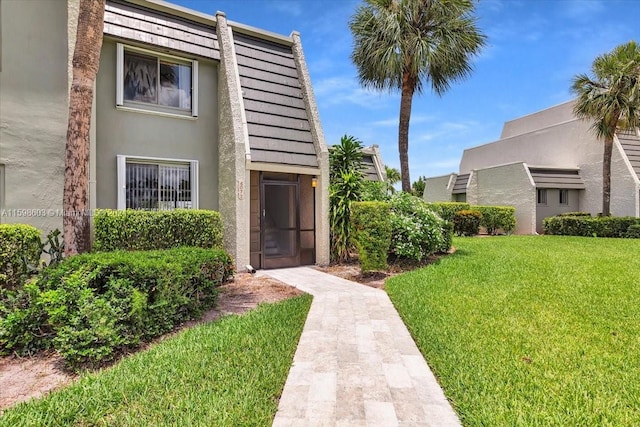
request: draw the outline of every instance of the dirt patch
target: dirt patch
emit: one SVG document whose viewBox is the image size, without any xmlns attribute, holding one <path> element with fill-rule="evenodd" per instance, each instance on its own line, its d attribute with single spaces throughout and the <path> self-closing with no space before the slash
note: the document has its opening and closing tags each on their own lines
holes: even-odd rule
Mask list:
<svg viewBox="0 0 640 427">
<path fill-rule="evenodd" d="M 363 274 L 357 261 L 353 261 L 341 264 L 334 264 L 327 266 L 314 266 L 317 270 L 366 285 L 375 288 L 384 289 L 384 285 L 386 280 L 394 276 L 434 263 L 444 256 L 456 252 L 454 247 L 446 254 L 440 254 L 431 256 L 420 262 L 412 262 L 404 260 L 391 261 L 386 271 L 367 273 Z"/>
<path fill-rule="evenodd" d="M 0 357 L 0 411 L 17 403 L 41 396 L 49 392 L 72 382 L 75 376 L 63 370 L 62 358 L 55 354 L 32 357 Z M 246 273 L 236 274 L 234 280 L 221 286 L 217 305 L 215 309 L 210 310 L 200 319 L 185 324 L 180 329 L 202 323 L 210 322 L 224 315 L 231 314 L 240 314 L 252 309 L 261 303 L 272 303 L 303 294 L 299 290 L 268 277 L 259 277 Z"/>
</svg>

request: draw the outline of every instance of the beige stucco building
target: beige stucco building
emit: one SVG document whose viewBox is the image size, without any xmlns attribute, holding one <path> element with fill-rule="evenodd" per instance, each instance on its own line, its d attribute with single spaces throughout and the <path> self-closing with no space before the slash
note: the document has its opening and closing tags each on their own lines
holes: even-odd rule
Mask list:
<svg viewBox="0 0 640 427">
<path fill-rule="evenodd" d="M 226 247 L 234 257 L 239 268 L 251 263 L 256 269 L 329 262 L 328 189 L 328 155 L 299 35 L 283 36 L 229 21 L 222 12 L 214 17 L 157 0 L 108 0 L 104 20 L 104 37 L 91 121 L 89 194 L 91 208 L 150 209 L 194 208 L 219 210 L 223 216 Z M 79 0 L 0 0 L 0 212 L 0 223 L 30 223 L 45 232 L 62 226 L 62 200 L 69 91 Z"/>
<path fill-rule="evenodd" d="M 590 123 L 576 118 L 573 113 L 574 102 L 570 101 L 505 123 L 499 140 L 464 150 L 458 173 L 429 178 L 426 183 L 424 197 L 428 201 L 464 201 L 480 205 L 508 205 L 516 207 L 517 234 L 541 233 L 543 218 L 565 212 L 585 211 L 595 215 L 602 210 L 602 167 L 603 145 L 590 129 Z M 640 134 L 637 130 L 619 133 L 615 138 L 612 161 L 611 213 L 618 216 L 640 216 Z"/>
</svg>

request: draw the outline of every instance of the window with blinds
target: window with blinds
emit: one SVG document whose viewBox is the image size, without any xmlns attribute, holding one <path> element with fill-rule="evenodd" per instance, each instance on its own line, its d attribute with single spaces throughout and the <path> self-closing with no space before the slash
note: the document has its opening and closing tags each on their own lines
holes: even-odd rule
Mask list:
<svg viewBox="0 0 640 427">
<path fill-rule="evenodd" d="M 193 208 L 192 188 L 190 164 L 159 164 L 126 162 L 126 209 L 167 210 L 179 208 Z"/>
<path fill-rule="evenodd" d="M 198 61 L 155 52 L 118 43 L 117 48 L 116 103 L 118 107 L 165 114 L 198 117 L 198 98 L 197 94 L 198 80 Z"/>
</svg>

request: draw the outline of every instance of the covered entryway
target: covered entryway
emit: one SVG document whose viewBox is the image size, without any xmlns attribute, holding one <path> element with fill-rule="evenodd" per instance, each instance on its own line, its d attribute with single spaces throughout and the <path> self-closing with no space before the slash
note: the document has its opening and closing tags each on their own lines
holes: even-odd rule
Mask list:
<svg viewBox="0 0 640 427">
<path fill-rule="evenodd" d="M 315 197 L 312 176 L 304 175 L 251 171 L 251 262 L 253 267 L 260 269 L 291 267 L 315 263 L 315 210 L 314 205 Z"/>
</svg>

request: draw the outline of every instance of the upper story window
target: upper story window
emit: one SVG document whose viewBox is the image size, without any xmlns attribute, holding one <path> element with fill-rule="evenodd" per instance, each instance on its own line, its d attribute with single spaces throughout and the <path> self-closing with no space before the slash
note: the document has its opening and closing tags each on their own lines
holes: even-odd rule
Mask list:
<svg viewBox="0 0 640 427">
<path fill-rule="evenodd" d="M 153 112 L 197 117 L 197 81 L 198 65 L 197 61 L 156 53 L 146 50 L 117 44 L 117 106 L 126 107 Z"/>
</svg>

